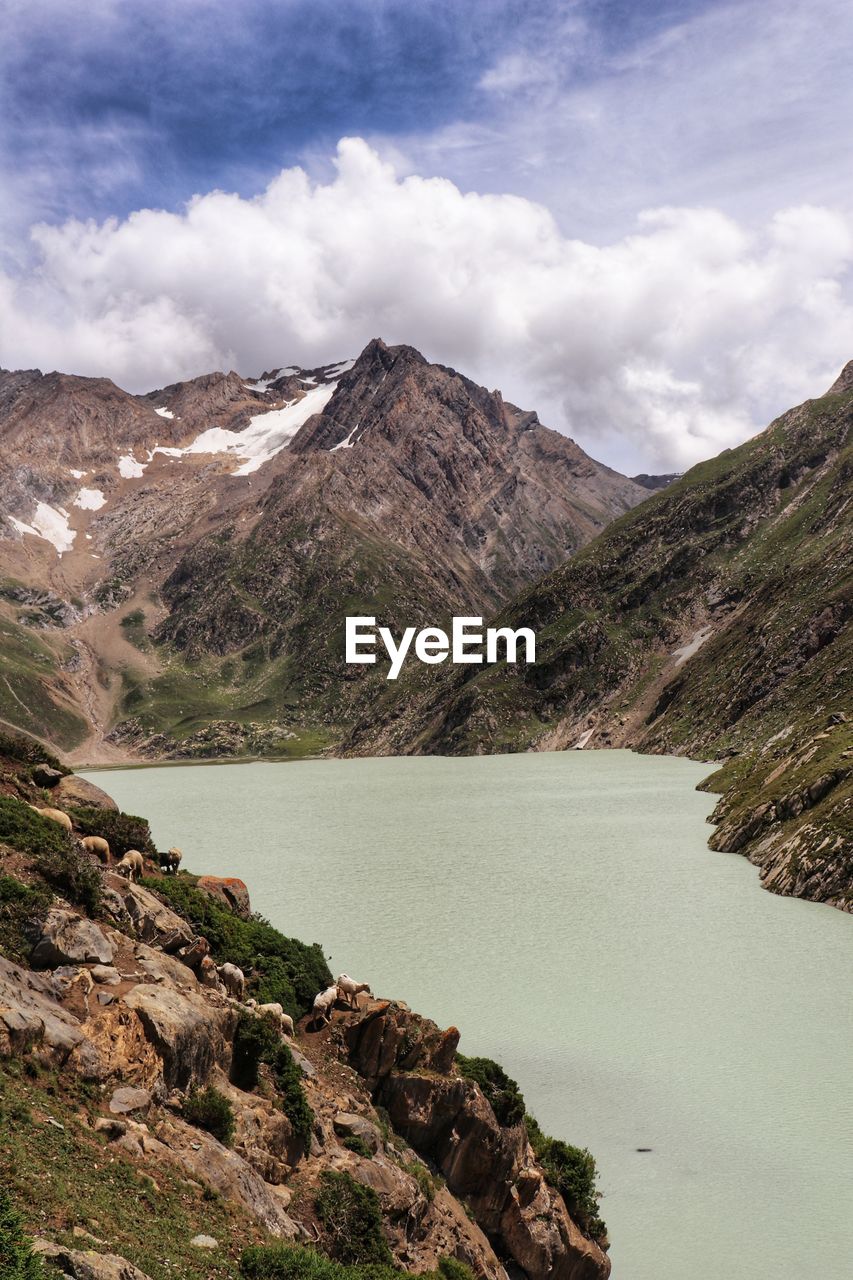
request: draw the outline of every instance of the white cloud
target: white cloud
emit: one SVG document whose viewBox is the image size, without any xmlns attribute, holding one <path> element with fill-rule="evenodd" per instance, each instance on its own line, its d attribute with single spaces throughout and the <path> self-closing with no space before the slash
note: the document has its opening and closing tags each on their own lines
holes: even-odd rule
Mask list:
<svg viewBox="0 0 853 1280">
<path fill-rule="evenodd" d="M 565 237 L 546 208 L 515 196 L 464 194 L 447 179 L 401 178 L 360 139 L 341 142 L 333 180 L 313 183 L 301 169 L 285 170 L 254 200 L 217 192 L 195 198 L 182 215 L 143 209 L 126 220 L 35 227 L 36 266 L 24 277 L 0 276 L 0 358 L 6 366 L 60 367 L 77 373 L 104 374 L 137 391 L 214 368 L 238 367 L 246 375 L 289 362 L 312 366 L 351 354 L 373 336 L 408 343 L 492 386 L 622 466 L 680 467 L 744 439 L 782 408 L 824 388 L 853 351 L 853 310 L 846 290 L 853 249 L 851 226 L 838 212 L 806 206 L 781 211 L 757 233 L 713 209 L 666 208 L 645 212 L 633 233 L 603 247 Z"/>
</svg>

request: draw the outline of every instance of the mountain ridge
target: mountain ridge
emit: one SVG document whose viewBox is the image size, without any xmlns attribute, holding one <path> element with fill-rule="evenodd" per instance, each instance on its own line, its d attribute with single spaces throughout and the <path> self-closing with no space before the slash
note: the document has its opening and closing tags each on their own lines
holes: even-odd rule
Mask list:
<svg viewBox="0 0 853 1280">
<path fill-rule="evenodd" d="M 745 853 L 757 864 L 766 887 L 853 910 L 853 787 L 851 783 L 853 679 L 850 626 L 853 603 L 853 445 L 853 362 L 825 395 L 788 411 L 752 440 L 696 467 L 615 522 L 577 555 L 527 589 L 494 619 L 502 625 L 529 626 L 539 633 L 536 665 L 443 671 L 426 690 L 413 688 L 407 709 L 392 716 L 380 702 L 343 744 L 347 753 L 461 753 L 619 746 L 719 760 L 721 767 L 706 785 L 723 793 L 714 816 L 713 848 Z"/>
<path fill-rule="evenodd" d="M 411 347 L 388 347 L 377 338 L 355 359 L 306 371 L 287 366 L 252 381 L 218 372 L 133 397 L 106 380 L 33 372 L 0 375 L 0 604 L 8 680 L 0 679 L 0 717 L 90 762 L 120 760 L 143 750 L 151 754 L 264 751 L 305 752 L 332 745 L 371 697 L 371 682 L 351 682 L 339 641 L 346 611 L 377 613 L 387 623 L 436 623 L 457 612 L 490 612 L 525 584 L 584 544 L 613 517 L 646 497 L 646 490 L 589 458 L 574 443 L 460 374 L 429 362 Z"/>
</svg>

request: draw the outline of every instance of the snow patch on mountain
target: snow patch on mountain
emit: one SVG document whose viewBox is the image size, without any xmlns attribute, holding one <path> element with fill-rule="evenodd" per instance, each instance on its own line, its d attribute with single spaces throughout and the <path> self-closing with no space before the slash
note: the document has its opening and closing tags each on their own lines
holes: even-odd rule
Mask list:
<svg viewBox="0 0 853 1280">
<path fill-rule="evenodd" d="M 174 413 L 166 407 L 155 408 L 155 413 L 165 419 L 174 419 Z"/>
<path fill-rule="evenodd" d="M 69 526 L 69 514 L 64 508 L 53 508 L 48 504 L 39 502 L 30 525 L 12 516 L 8 517 L 14 528 L 21 534 L 28 534 L 44 539 L 52 544 L 60 556 L 72 547 L 76 534 Z"/>
<path fill-rule="evenodd" d="M 103 492 L 98 489 L 81 488 L 73 501 L 73 505 L 84 510 L 96 511 L 102 508 L 106 503 L 106 498 Z"/>
<path fill-rule="evenodd" d="M 119 472 L 122 477 L 127 479 L 134 478 L 140 478 L 144 475 L 145 465 L 137 461 L 132 452 L 120 456 L 118 463 Z"/>
</svg>

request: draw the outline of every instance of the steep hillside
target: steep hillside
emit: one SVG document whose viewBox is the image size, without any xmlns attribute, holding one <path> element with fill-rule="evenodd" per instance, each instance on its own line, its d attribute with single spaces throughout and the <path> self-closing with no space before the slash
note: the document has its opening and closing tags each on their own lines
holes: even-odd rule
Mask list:
<svg viewBox="0 0 853 1280">
<path fill-rule="evenodd" d="M 59 1276 L 95 1280 L 396 1280 L 411 1273 L 437 1280 L 507 1280 L 508 1268 L 522 1280 L 607 1280 L 610 1270 L 591 1154 L 545 1136 L 526 1111 L 519 1087 L 492 1061 L 458 1055 L 459 1030 L 440 1028 L 398 1000 L 339 990 L 325 1020 L 311 1015 L 314 993 L 335 987 L 320 947 L 285 937 L 251 911 L 248 892 L 240 880 L 161 874 L 145 820 L 118 813 L 108 795 L 72 776 L 31 741 L 0 736 L 0 1274 L 38 1280 Z M 125 878 L 116 860 L 131 841 L 149 854 L 142 883 Z M 83 832 L 108 838 L 111 848 L 101 863 L 80 842 Z M 72 815 L 73 833 L 32 808 L 33 803 Z"/>
<path fill-rule="evenodd" d="M 128 753 L 201 755 L 309 751 L 335 742 L 373 699 L 380 677 L 342 664 L 345 613 L 373 613 L 388 625 L 436 623 L 458 612 L 489 612 L 580 548 L 616 517 L 647 496 L 647 490 L 589 459 L 574 443 L 450 369 L 430 364 L 410 347 L 389 348 L 376 339 L 356 360 L 313 370 L 282 369 L 249 383 L 234 373 L 210 375 L 135 398 L 106 381 L 35 373 L 0 374 L 0 717 L 88 760 L 123 759 Z"/>
<path fill-rule="evenodd" d="M 380 702 L 349 738 L 349 751 L 460 753 L 622 745 L 728 761 L 708 786 L 723 791 L 714 846 L 746 852 L 759 865 L 768 888 L 853 907 L 853 798 L 851 794 L 851 726 L 853 675 L 849 619 L 853 608 L 853 362 L 826 396 L 789 411 L 756 439 L 695 468 L 614 524 L 584 551 L 523 593 L 499 617 L 499 622 L 534 627 L 538 634 L 537 664 L 526 668 L 500 666 L 448 670 L 416 692 L 402 715 Z"/>
</svg>

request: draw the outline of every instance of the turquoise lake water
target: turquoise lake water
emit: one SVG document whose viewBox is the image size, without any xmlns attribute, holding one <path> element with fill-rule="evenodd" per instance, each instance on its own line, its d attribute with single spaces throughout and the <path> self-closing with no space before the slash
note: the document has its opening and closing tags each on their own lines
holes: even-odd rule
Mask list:
<svg viewBox="0 0 853 1280">
<path fill-rule="evenodd" d="M 706 848 L 713 798 L 694 789 L 709 767 L 681 759 L 587 751 L 463 759 L 380 759 L 91 771 L 86 775 L 109 791 L 125 810 L 149 815 L 158 846 L 179 845 L 192 871 L 243 877 L 257 909 L 288 934 L 323 942 L 331 964 L 444 1024 L 462 1028 L 462 1051 L 494 1057 L 520 1082 L 529 1107 L 547 1131 L 592 1150 L 598 1162 L 615 1280 L 843 1280 L 853 1274 L 853 918 L 819 905 L 776 897 L 760 889 L 756 871 L 743 859 Z"/>
</svg>

